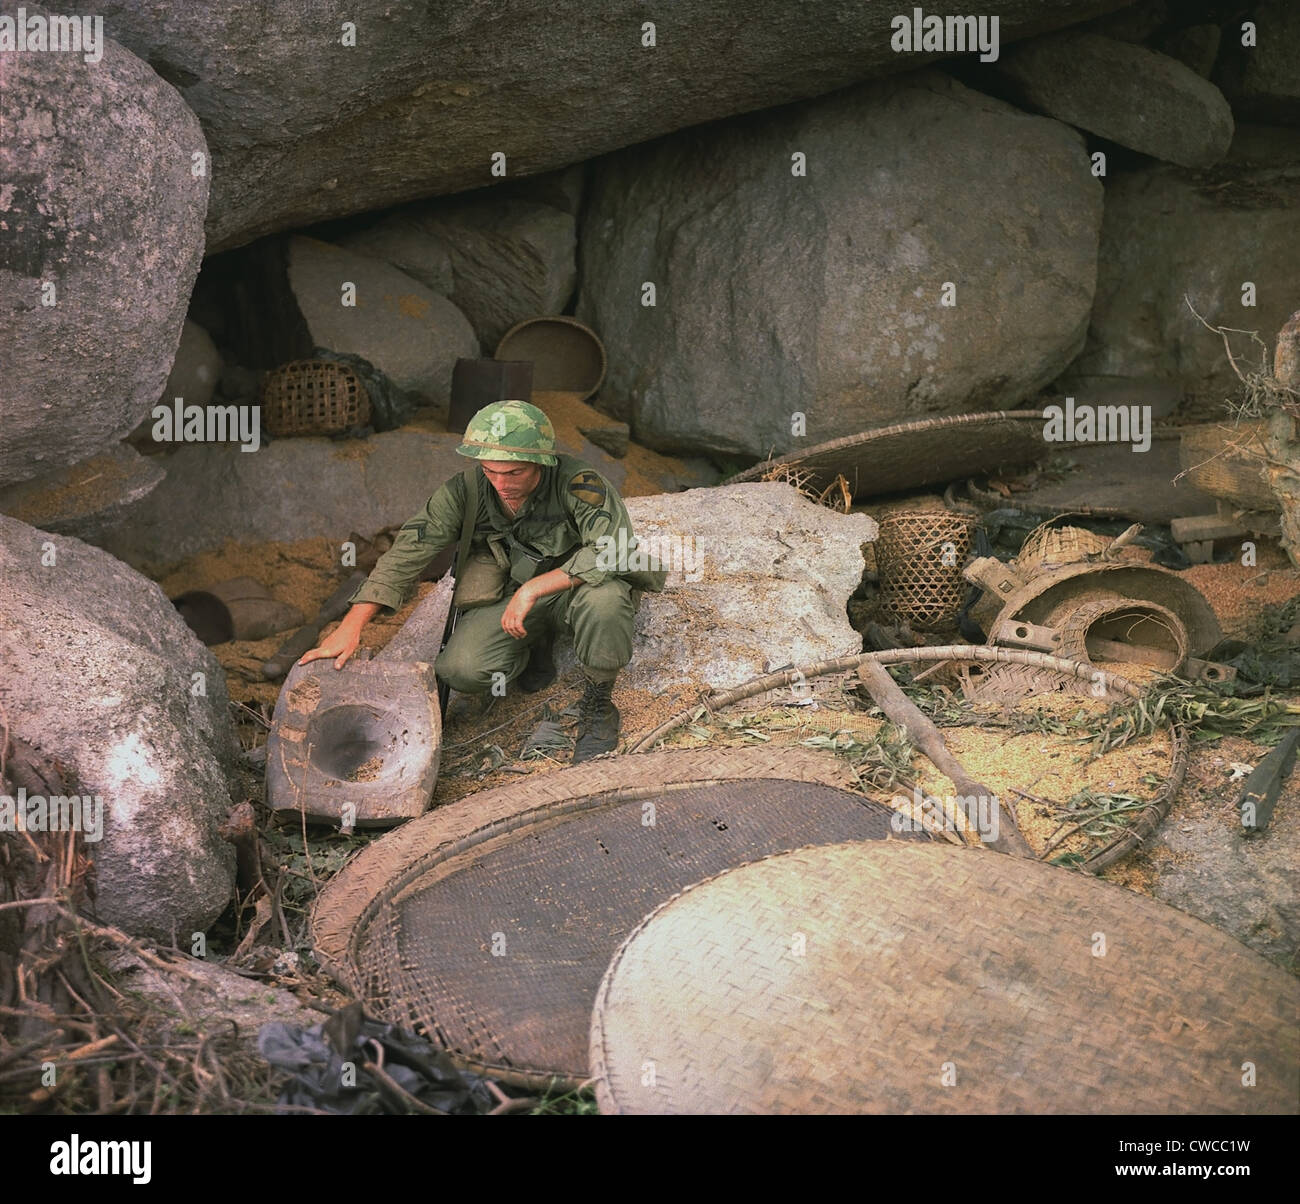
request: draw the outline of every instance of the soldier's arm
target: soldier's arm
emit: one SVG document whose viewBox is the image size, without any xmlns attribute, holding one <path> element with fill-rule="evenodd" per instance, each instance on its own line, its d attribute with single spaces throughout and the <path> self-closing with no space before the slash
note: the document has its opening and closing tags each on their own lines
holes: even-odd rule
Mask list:
<svg viewBox="0 0 1300 1204">
<path fill-rule="evenodd" d="M 325 657 L 335 657 L 335 667 L 341 669 L 357 648 L 362 629 L 378 612 L 394 613 L 404 605 L 423 571 L 444 548 L 459 539 L 465 501 L 464 481 L 458 474 L 431 496 L 423 509 L 400 528 L 391 548 L 379 558 L 374 570 L 351 598 L 351 608 L 334 631 L 315 648 L 304 654 L 298 663 L 303 664 Z"/>
<path fill-rule="evenodd" d="M 405 604 L 423 572 L 439 553 L 459 539 L 465 499 L 464 481 L 458 473 L 429 498 L 425 506 L 398 530 L 391 548 L 381 556 L 367 579 L 351 597 L 353 605 L 364 603 L 378 604 L 372 614 L 381 611 L 393 614 Z"/>
<path fill-rule="evenodd" d="M 614 559 L 620 547 L 630 548 L 635 546 L 631 521 L 621 498 L 603 477 L 593 471 L 576 474 L 566 488 L 565 499 L 583 543 L 559 568 L 577 583 L 599 585 L 612 575 L 618 575 Z"/>
</svg>

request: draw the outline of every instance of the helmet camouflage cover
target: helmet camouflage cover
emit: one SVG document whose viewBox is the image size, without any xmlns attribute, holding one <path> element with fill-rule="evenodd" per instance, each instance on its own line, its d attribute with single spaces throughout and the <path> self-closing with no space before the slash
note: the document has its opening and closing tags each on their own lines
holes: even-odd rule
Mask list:
<svg viewBox="0 0 1300 1204">
<path fill-rule="evenodd" d="M 524 461 L 553 466 L 558 462 L 555 453 L 555 433 L 552 423 L 542 410 L 528 403 L 516 399 L 494 403 L 478 411 L 468 423 L 458 453 L 475 459 L 493 461 Z"/>
</svg>

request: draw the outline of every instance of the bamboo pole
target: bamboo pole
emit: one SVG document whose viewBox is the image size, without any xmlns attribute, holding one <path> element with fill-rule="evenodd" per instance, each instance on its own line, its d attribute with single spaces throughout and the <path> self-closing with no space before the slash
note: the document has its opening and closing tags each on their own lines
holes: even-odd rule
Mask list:
<svg viewBox="0 0 1300 1204">
<path fill-rule="evenodd" d="M 884 666 L 874 661 L 864 661 L 856 671 L 871 696 L 888 718 L 904 729 L 912 744 L 952 781 L 959 796 L 989 801 L 1002 814 L 1001 802 L 990 788 L 973 778 L 955 756 L 949 751 L 937 726 L 916 707 L 893 680 Z M 996 837 L 980 835 L 985 844 L 998 851 L 1031 858 L 1032 853 L 1019 831 L 1012 813 L 1008 811 L 1005 816 L 1006 826 L 1000 818 Z"/>
</svg>

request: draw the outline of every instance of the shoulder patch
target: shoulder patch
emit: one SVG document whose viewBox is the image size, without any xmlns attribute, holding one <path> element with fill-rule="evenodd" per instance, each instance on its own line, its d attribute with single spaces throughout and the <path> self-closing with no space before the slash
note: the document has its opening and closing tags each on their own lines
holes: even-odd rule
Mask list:
<svg viewBox="0 0 1300 1204">
<path fill-rule="evenodd" d="M 575 474 L 569 481 L 568 491 L 572 496 L 594 508 L 599 508 L 604 505 L 607 495 L 606 487 L 601 477 L 594 471 L 584 470 Z"/>
</svg>

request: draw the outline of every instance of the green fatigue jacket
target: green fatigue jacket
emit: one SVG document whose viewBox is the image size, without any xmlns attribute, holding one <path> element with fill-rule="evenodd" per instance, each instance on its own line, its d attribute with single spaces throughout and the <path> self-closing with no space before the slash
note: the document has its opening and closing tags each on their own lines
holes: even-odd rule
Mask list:
<svg viewBox="0 0 1300 1204">
<path fill-rule="evenodd" d="M 599 585 L 610 575 L 627 578 L 638 589 L 662 590 L 666 572 L 620 572 L 615 556 L 636 546 L 630 519 L 619 493 L 598 473 L 578 458 L 558 454 L 556 466 L 538 465 L 542 474 L 538 485 L 513 519 L 506 511 L 479 467 L 478 510 L 470 552 L 487 547 L 502 566 L 509 564 L 512 579 L 518 584 L 557 567 L 590 585 Z M 379 560 L 365 583 L 353 595 L 350 603 L 375 602 L 392 614 L 407 601 L 424 569 L 444 549 L 460 541 L 467 489 L 463 473 L 456 473 L 429 498 L 424 508 L 399 530 L 392 546 Z"/>
</svg>

